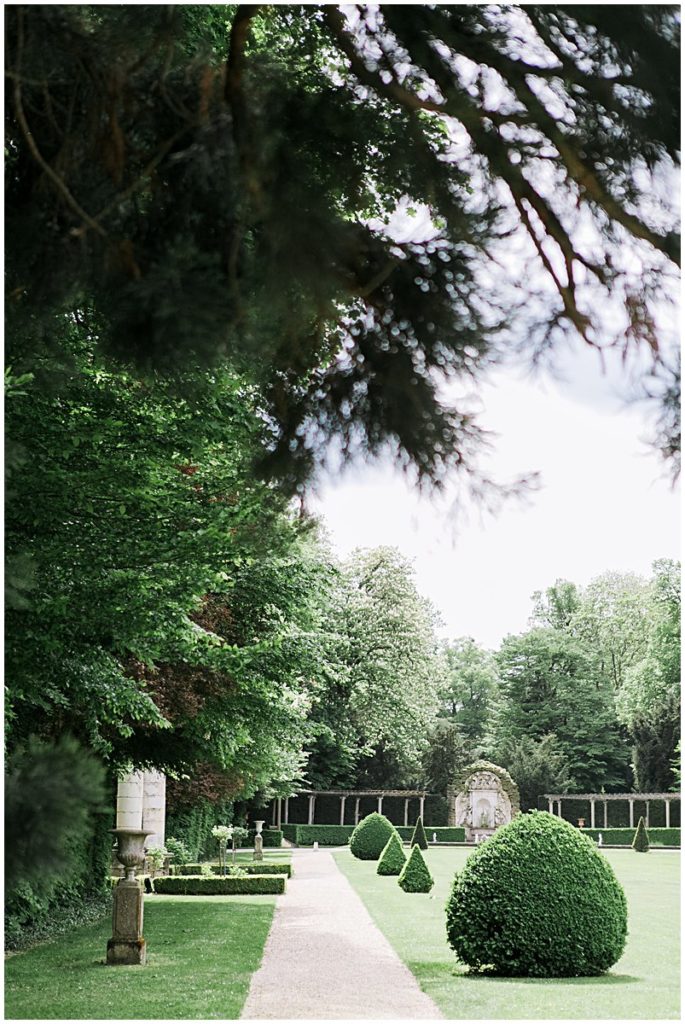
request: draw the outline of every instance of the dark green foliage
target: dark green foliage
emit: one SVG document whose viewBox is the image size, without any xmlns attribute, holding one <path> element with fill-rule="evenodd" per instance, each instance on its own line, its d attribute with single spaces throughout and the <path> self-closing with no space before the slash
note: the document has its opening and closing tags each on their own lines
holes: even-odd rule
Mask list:
<svg viewBox="0 0 685 1024">
<path fill-rule="evenodd" d="M 346 845 L 355 830 L 355 826 L 323 825 L 283 824 L 282 831 L 285 838 L 299 846 L 309 846 L 316 842 L 321 846 L 337 846 Z"/>
<path fill-rule="evenodd" d="M 627 908 L 625 896 L 608 862 L 588 839 L 570 825 L 544 811 L 519 816 L 471 853 L 462 872 L 456 877 L 447 906 L 447 937 L 459 960 L 475 970 L 486 970 L 505 976 L 558 977 L 594 976 L 607 970 L 621 957 L 627 933 Z"/>
<path fill-rule="evenodd" d="M 406 863 L 406 859 L 400 838 L 395 832 L 389 839 L 383 850 L 377 866 L 377 872 L 379 875 L 390 876 L 400 875 Z"/>
<path fill-rule="evenodd" d="M 106 916 L 112 917 L 112 898 L 109 883 L 106 891 L 88 893 L 84 885 L 73 886 L 66 883 L 48 899 L 38 899 L 33 896 L 28 886 L 22 887 L 7 898 L 5 909 L 5 946 L 7 951 L 19 951 L 68 933 L 82 925 L 97 921 Z"/>
<path fill-rule="evenodd" d="M 113 839 L 108 830 L 114 825 L 112 809 L 102 810 L 111 800 L 110 787 L 105 785 L 105 773 L 100 761 L 71 738 L 65 737 L 54 742 L 44 742 L 32 737 L 24 747 L 16 748 L 8 759 L 5 795 L 6 870 L 5 937 L 8 948 L 16 949 L 60 933 L 79 923 L 94 920 L 107 909 L 109 896 L 108 880 Z"/>
<path fill-rule="evenodd" d="M 89 842 L 92 832 L 93 813 L 105 810 L 105 771 L 101 761 L 67 735 L 53 742 L 44 742 L 33 735 L 26 744 L 16 748 L 8 759 L 5 789 L 5 835 L 12 838 L 7 848 L 5 863 L 5 884 L 11 889 L 22 883 L 29 883 L 35 892 L 48 891 L 53 887 L 55 879 L 73 872 L 80 857 L 79 851 Z"/>
<path fill-rule="evenodd" d="M 430 839 L 426 846 L 431 846 L 433 833 L 435 833 L 438 843 L 461 843 L 465 842 L 465 829 L 460 826 L 454 827 L 440 826 L 432 827 L 427 825 L 427 832 L 424 830 L 427 840 Z M 414 845 L 414 834 L 417 827 L 405 826 L 396 826 L 397 831 L 404 842 L 409 842 L 410 845 Z"/>
<path fill-rule="evenodd" d="M 635 828 L 623 828 L 593 829 L 587 828 L 581 829 L 582 833 L 596 841 L 601 833 L 604 844 L 628 847 L 632 845 L 635 835 Z M 648 830 L 649 842 L 651 846 L 658 846 L 681 847 L 681 829 L 677 827 L 650 827 Z"/>
<path fill-rule="evenodd" d="M 644 819 L 641 815 L 636 829 L 632 843 L 632 849 L 637 852 L 644 853 L 649 852 L 650 840 L 645 824 Z"/>
<path fill-rule="evenodd" d="M 535 795 L 541 774 L 535 763 L 540 748 L 518 746 L 524 740 L 539 742 L 551 735 L 555 735 L 555 773 L 563 772 L 563 779 L 575 792 L 597 792 L 603 786 L 609 791 L 627 789 L 630 756 L 617 721 L 612 683 L 601 675 L 596 650 L 570 630 L 547 626 L 533 628 L 520 636 L 507 636 L 497 656 L 501 679 L 501 700 L 498 712 L 498 729 L 504 756 L 520 766 L 531 797 Z"/>
<path fill-rule="evenodd" d="M 355 828 L 350 838 L 350 851 L 356 858 L 364 860 L 378 860 L 389 838 L 395 831 L 394 826 L 384 815 L 373 812 L 364 818 Z"/>
<path fill-rule="evenodd" d="M 572 782 L 567 756 L 559 746 L 558 740 L 552 733 L 538 740 L 525 736 L 518 739 L 511 738 L 503 743 L 498 751 L 498 758 L 507 770 L 517 786 L 520 797 L 520 809 L 525 811 L 538 809 L 538 799 L 545 793 L 563 793 L 568 792 Z"/>
<path fill-rule="evenodd" d="M 428 845 L 422 819 L 420 816 L 416 822 L 410 841 L 410 846 L 418 845 L 423 850 L 427 849 Z"/>
<path fill-rule="evenodd" d="M 196 6 L 59 5 L 10 6 L 7 21 L 7 63 L 13 85 L 7 106 L 9 283 L 11 327 L 36 332 L 86 298 L 98 315 L 103 346 L 143 363 L 167 366 L 225 355 L 259 382 L 274 433 L 269 465 L 293 486 L 308 474 L 330 435 L 341 435 L 346 453 L 361 446 L 374 453 L 388 444 L 421 474 L 438 480 L 446 466 L 472 465 L 481 436 L 464 410 L 444 408 L 439 389 L 445 374 L 465 377 L 482 372 L 510 338 L 510 316 L 518 315 L 517 331 L 536 351 L 574 329 L 591 340 L 610 293 L 625 310 L 619 329 L 651 342 L 652 302 L 660 298 L 668 259 L 678 259 L 673 215 L 660 207 L 651 227 L 638 218 L 642 195 L 632 173 L 636 155 L 651 169 L 677 158 L 678 12 L 666 6 L 625 5 L 618 20 L 600 5 L 526 7 L 530 42 L 520 41 L 517 5 L 381 5 L 380 12 L 363 8 L 354 34 L 336 6 L 248 6 L 198 17 Z M 384 217 L 402 197 L 430 206 L 438 232 L 426 242 L 394 243 L 392 233 L 372 229 L 368 219 Z M 528 239 L 526 274 L 508 282 L 500 263 L 489 276 L 480 273 L 514 230 Z M 613 254 L 639 237 L 650 272 L 640 288 Z M 499 82 L 500 104 L 491 109 L 459 69 L 468 61 Z M 590 262 L 568 210 L 581 206 L 597 247 Z M 539 160 L 548 160 L 556 180 L 553 200 L 534 185 Z M 452 118 L 469 140 L 457 161 L 443 117 Z M 562 131 L 547 85 L 567 110 L 576 130 Z M 583 268 L 595 301 L 577 304 L 576 279 Z M 366 59 L 378 39 L 385 53 L 383 65 Z M 528 49 L 546 48 L 544 61 L 527 61 Z M 567 276 L 551 272 L 557 256 L 565 261 Z"/>
<path fill-rule="evenodd" d="M 284 834 L 282 830 L 276 829 L 263 829 L 262 834 L 263 841 L 262 845 L 264 849 L 269 848 L 281 848 Z M 256 830 L 249 830 L 247 845 L 253 846 L 256 834 Z"/>
<path fill-rule="evenodd" d="M 286 878 L 284 873 L 277 875 L 247 875 L 243 877 L 225 877 L 171 876 L 154 879 L 154 889 L 157 894 L 172 895 L 262 895 L 281 894 L 285 892 Z"/>
<path fill-rule="evenodd" d="M 271 875 L 285 874 L 289 878 L 292 874 L 292 866 L 289 862 L 269 863 L 262 862 L 248 863 L 241 861 L 236 865 L 248 874 Z M 197 863 L 188 863 L 181 865 L 172 866 L 171 876 L 201 876 L 201 865 Z M 221 875 L 221 867 L 217 864 L 212 864 L 212 870 L 214 874 Z"/>
<path fill-rule="evenodd" d="M 428 869 L 418 845 L 413 845 L 407 861 L 399 875 L 398 883 L 405 892 L 412 893 L 428 893 L 434 885 L 434 881 Z"/>
</svg>

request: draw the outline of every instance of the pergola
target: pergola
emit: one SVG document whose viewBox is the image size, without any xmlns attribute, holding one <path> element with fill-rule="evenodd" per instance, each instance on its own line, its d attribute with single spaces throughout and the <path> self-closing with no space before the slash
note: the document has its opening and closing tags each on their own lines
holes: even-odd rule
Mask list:
<svg viewBox="0 0 685 1024">
<path fill-rule="evenodd" d="M 354 820 L 355 826 L 359 821 L 359 810 L 360 800 L 364 797 L 376 798 L 378 813 L 382 813 L 383 798 L 388 797 L 395 797 L 404 798 L 404 825 L 408 826 L 408 811 L 410 798 L 418 798 L 420 802 L 420 817 L 424 817 L 424 801 L 429 792 L 421 790 L 334 790 L 320 791 L 304 790 L 285 798 L 276 798 L 273 819 L 278 829 L 282 823 L 289 824 L 289 801 L 292 797 L 307 796 L 309 800 L 308 813 L 308 824 L 313 824 L 317 796 L 335 796 L 340 798 L 340 825 L 344 824 L 346 802 L 348 798 L 355 798 Z"/>
<path fill-rule="evenodd" d="M 650 801 L 663 801 L 665 805 L 665 813 L 666 827 L 670 827 L 670 804 L 674 801 L 680 801 L 680 793 L 630 793 L 608 794 L 601 793 L 583 794 L 543 794 L 548 801 L 548 808 L 550 813 L 555 813 L 553 804 L 557 804 L 557 815 L 561 817 L 562 800 L 584 800 L 590 802 L 590 828 L 596 828 L 596 802 L 602 802 L 604 807 L 604 828 L 608 828 L 608 801 L 627 801 L 629 805 L 629 827 L 635 827 L 634 816 L 634 809 L 635 801 L 646 803 L 645 825 L 649 827 L 649 811 Z"/>
</svg>

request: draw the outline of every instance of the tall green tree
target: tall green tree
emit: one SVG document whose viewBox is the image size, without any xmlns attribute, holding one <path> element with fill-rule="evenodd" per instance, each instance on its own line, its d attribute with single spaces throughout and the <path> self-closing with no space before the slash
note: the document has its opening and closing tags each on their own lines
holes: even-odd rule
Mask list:
<svg viewBox="0 0 685 1024">
<path fill-rule="evenodd" d="M 496 664 L 491 654 L 478 646 L 472 638 L 462 638 L 445 647 L 446 677 L 445 684 L 440 693 L 441 708 L 440 715 L 456 723 L 465 740 L 473 745 L 485 743 L 498 693 L 498 680 Z"/>
<path fill-rule="evenodd" d="M 429 728 L 438 709 L 438 692 L 443 680 L 443 665 L 435 632 L 437 620 L 435 610 L 416 590 L 411 564 L 394 548 L 380 548 L 356 551 L 342 566 L 333 605 L 336 615 L 338 668 L 314 716 L 333 726 L 350 754 L 354 752 L 354 774 L 349 769 L 345 777 L 376 786 L 416 780 L 420 772 L 420 761 Z M 316 757 L 312 757 L 312 767 L 321 770 L 321 743 Z"/>
<path fill-rule="evenodd" d="M 645 791 L 666 791 L 671 788 L 674 779 L 672 762 L 680 741 L 681 699 L 681 630 L 680 563 L 670 560 L 658 560 L 654 565 L 648 600 L 649 611 L 646 638 L 641 658 L 628 669 L 622 682 L 617 703 L 620 719 L 628 729 L 633 745 L 634 769 L 638 789 Z"/>
<path fill-rule="evenodd" d="M 498 716 L 497 733 L 500 743 L 515 743 L 527 739 L 539 741 L 551 733 L 556 737 L 558 749 L 565 757 L 569 774 L 577 791 L 586 792 L 626 788 L 630 753 L 621 736 L 616 718 L 612 691 L 602 683 L 593 654 L 576 638 L 561 630 L 536 626 L 523 635 L 506 637 L 497 656 L 501 680 L 501 702 Z"/>
</svg>

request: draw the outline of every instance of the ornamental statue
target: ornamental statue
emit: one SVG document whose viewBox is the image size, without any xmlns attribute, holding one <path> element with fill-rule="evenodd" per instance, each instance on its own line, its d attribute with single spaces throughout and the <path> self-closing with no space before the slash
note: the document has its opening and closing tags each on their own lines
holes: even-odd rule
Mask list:
<svg viewBox="0 0 685 1024">
<path fill-rule="evenodd" d="M 467 842 L 479 842 L 493 834 L 501 825 L 506 824 L 520 811 L 518 787 L 505 769 L 486 761 L 478 761 L 463 770 L 447 790 L 448 812 L 448 825 L 453 826 L 462 826 L 465 830 Z"/>
</svg>

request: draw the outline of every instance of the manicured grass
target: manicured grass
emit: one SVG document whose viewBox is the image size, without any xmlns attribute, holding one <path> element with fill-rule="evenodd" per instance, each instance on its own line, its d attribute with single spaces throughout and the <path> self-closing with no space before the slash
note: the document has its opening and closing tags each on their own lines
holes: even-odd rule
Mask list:
<svg viewBox="0 0 685 1024">
<path fill-rule="evenodd" d="M 446 942 L 444 908 L 455 872 L 462 867 L 470 851 L 463 848 L 427 850 L 424 856 L 436 883 L 431 894 L 404 894 L 395 878 L 376 875 L 376 863 L 358 861 L 345 849 L 333 854 L 364 902 L 377 925 L 448 1019 L 678 1019 L 680 984 L 679 905 L 679 853 L 662 851 L 639 855 L 631 850 L 609 850 L 604 852 L 625 889 L 629 908 L 629 936 L 624 955 L 608 974 L 597 978 L 541 980 L 486 977 L 468 974 Z"/>
<path fill-rule="evenodd" d="M 258 968 L 274 911 L 275 897 L 194 897 L 158 896 L 145 898 L 145 933 L 149 958 L 146 967 L 105 966 L 104 959 L 107 941 L 111 934 L 111 919 L 76 930 L 59 940 L 8 958 L 5 964 L 5 1017 L 13 1019 L 234 1019 L 239 1018 L 253 972 Z"/>
</svg>

